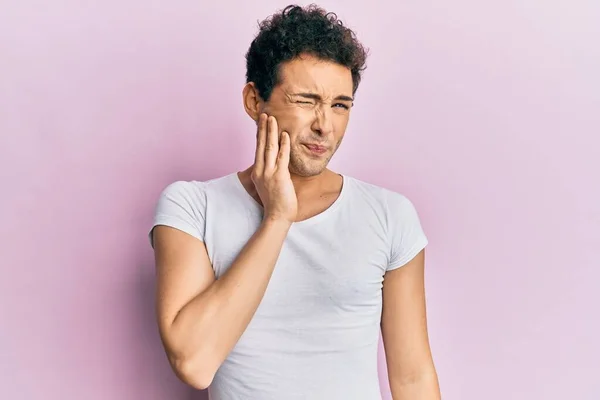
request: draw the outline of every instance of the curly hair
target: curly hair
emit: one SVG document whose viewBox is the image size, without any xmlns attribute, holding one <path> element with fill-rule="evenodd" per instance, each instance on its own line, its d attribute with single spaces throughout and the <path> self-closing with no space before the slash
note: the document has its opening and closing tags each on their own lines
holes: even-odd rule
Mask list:
<svg viewBox="0 0 600 400">
<path fill-rule="evenodd" d="M 323 60 L 332 61 L 350 69 L 353 81 L 353 94 L 357 91 L 366 62 L 367 51 L 357 39 L 355 33 L 343 25 L 335 13 L 327 12 L 315 4 L 303 8 L 296 5 L 291 5 L 259 23 L 259 32 L 252 42 L 246 55 L 246 82 L 254 82 L 259 94 L 263 100 L 268 101 L 274 88 L 279 82 L 279 69 L 282 63 L 292 60 L 303 54 L 309 54 Z"/>
</svg>

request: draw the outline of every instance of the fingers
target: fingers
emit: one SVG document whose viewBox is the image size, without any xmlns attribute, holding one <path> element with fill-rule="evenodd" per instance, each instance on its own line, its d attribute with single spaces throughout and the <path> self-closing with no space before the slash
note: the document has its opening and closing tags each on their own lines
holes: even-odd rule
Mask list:
<svg viewBox="0 0 600 400">
<path fill-rule="evenodd" d="M 275 117 L 269 116 L 267 124 L 267 135 L 266 146 L 264 151 L 265 155 L 265 169 L 272 171 L 276 168 L 276 162 L 279 151 L 279 135 L 278 126 Z"/>
<path fill-rule="evenodd" d="M 291 146 L 289 134 L 286 132 L 282 132 L 281 143 L 278 156 L 277 167 L 279 169 L 283 169 L 287 170 L 289 166 L 290 154 L 290 148 Z"/>
<path fill-rule="evenodd" d="M 265 163 L 265 151 L 267 136 L 267 118 L 266 114 L 260 114 L 258 124 L 257 141 L 255 157 L 255 170 L 262 173 L 264 169 Z"/>
<path fill-rule="evenodd" d="M 290 150 L 290 141 L 289 134 L 285 133 L 279 134 L 279 128 L 275 117 L 267 115 L 263 113 L 259 117 L 258 125 L 257 142 L 255 157 L 255 171 L 261 174 L 267 171 L 274 171 L 277 167 L 287 169 L 289 164 Z"/>
</svg>

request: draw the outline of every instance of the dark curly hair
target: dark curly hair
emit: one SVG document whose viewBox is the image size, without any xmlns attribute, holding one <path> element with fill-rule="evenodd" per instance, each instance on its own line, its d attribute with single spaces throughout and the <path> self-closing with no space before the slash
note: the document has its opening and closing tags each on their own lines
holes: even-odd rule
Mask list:
<svg viewBox="0 0 600 400">
<path fill-rule="evenodd" d="M 335 62 L 350 69 L 353 81 L 353 94 L 357 91 L 366 62 L 367 51 L 357 39 L 354 32 L 345 26 L 334 13 L 329 13 L 318 6 L 313 4 L 303 8 L 296 5 L 291 5 L 259 23 L 259 32 L 252 42 L 246 56 L 246 82 L 254 82 L 259 94 L 263 100 L 268 101 L 274 88 L 279 82 L 279 68 L 282 63 L 292 60 L 303 54 L 310 54 L 320 59 Z"/>
</svg>

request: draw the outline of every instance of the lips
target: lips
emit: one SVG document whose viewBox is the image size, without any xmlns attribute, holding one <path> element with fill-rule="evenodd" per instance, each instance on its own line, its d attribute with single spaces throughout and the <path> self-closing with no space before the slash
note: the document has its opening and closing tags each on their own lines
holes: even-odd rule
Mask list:
<svg viewBox="0 0 600 400">
<path fill-rule="evenodd" d="M 327 151 L 327 147 L 319 145 L 311 144 L 304 144 L 307 148 L 313 152 L 318 153 L 323 153 Z"/>
</svg>

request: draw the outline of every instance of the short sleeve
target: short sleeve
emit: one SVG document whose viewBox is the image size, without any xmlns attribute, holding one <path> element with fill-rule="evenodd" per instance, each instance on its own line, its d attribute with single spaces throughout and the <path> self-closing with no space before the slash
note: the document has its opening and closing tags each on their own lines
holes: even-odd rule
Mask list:
<svg viewBox="0 0 600 400">
<path fill-rule="evenodd" d="M 388 212 L 387 216 L 388 230 L 391 245 L 390 256 L 387 271 L 393 270 L 403 266 L 413 259 L 428 244 L 428 240 L 423 230 L 418 213 L 413 204 L 409 199 L 402 195 L 394 192 L 389 192 L 387 199 Z"/>
<path fill-rule="evenodd" d="M 182 231 L 204 242 L 206 201 L 205 185 L 203 182 L 191 181 L 177 181 L 167 186 L 159 196 L 155 211 L 153 224 L 149 233 L 149 238 L 151 246 L 153 246 L 152 234 L 155 226 L 163 225 L 172 227 Z"/>
</svg>

